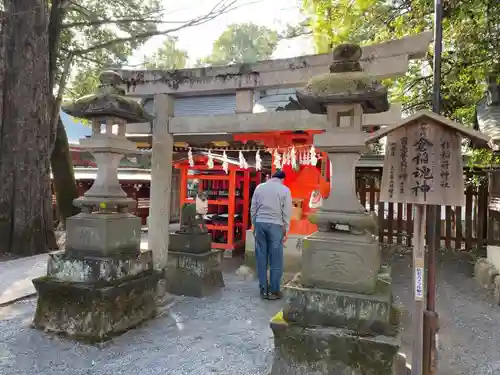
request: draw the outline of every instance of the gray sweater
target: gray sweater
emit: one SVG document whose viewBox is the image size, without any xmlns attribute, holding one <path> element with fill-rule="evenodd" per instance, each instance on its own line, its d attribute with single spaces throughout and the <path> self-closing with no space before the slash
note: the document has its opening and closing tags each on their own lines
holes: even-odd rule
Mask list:
<svg viewBox="0 0 500 375">
<path fill-rule="evenodd" d="M 252 197 L 251 208 L 251 218 L 253 225 L 257 222 L 278 224 L 284 226 L 288 232 L 289 231 L 292 206 L 292 202 L 290 190 L 282 183 L 280 179 L 272 178 L 270 180 L 257 186 Z"/>
</svg>

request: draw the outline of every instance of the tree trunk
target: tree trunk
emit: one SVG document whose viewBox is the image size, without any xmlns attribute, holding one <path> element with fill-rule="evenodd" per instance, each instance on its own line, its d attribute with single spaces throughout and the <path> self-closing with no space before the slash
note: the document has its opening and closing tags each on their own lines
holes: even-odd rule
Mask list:
<svg viewBox="0 0 500 375">
<path fill-rule="evenodd" d="M 73 165 L 71 156 L 66 132 L 60 117 L 57 126 L 57 131 L 55 143 L 51 157 L 51 161 L 53 180 L 56 196 L 58 217 L 60 221 L 60 228 L 64 230 L 66 219 L 80 212 L 73 204 L 73 200 L 79 197 L 74 176 Z"/>
<path fill-rule="evenodd" d="M 27 255 L 46 252 L 56 246 L 53 230 L 49 159 L 51 130 L 50 125 L 50 101 L 52 96 L 49 87 L 48 15 L 47 2 L 43 0 L 4 0 L 5 11 L 6 15 L 2 29 L 2 48 L 0 58 L 3 62 L 0 72 L 0 179 L 0 253 Z"/>
</svg>

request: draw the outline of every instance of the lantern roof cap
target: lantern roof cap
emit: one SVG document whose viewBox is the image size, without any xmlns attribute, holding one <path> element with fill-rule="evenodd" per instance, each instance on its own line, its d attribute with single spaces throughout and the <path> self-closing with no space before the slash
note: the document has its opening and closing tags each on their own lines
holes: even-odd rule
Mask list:
<svg viewBox="0 0 500 375">
<path fill-rule="evenodd" d="M 304 88 L 297 90 L 297 98 L 299 103 L 310 112 L 318 114 L 326 114 L 326 106 L 329 104 L 361 104 L 364 113 L 378 113 L 387 111 L 389 107 L 387 88 L 382 85 L 373 79 L 371 75 L 364 71 L 361 67 L 360 61 L 362 54 L 362 50 L 358 44 L 345 43 L 336 47 L 333 52 L 333 61 L 330 67 L 330 73 L 328 73 L 313 77 Z"/>
<path fill-rule="evenodd" d="M 125 97 L 125 91 L 117 86 L 123 83 L 122 77 L 117 73 L 113 71 L 102 71 L 99 76 L 100 84 L 97 89 L 96 93 L 84 96 L 68 104 L 62 106 L 63 111 L 74 117 L 89 119 L 100 118 L 119 118 L 132 123 L 140 123 L 152 121 L 153 117 L 147 113 L 139 103 L 131 98 Z"/>
</svg>

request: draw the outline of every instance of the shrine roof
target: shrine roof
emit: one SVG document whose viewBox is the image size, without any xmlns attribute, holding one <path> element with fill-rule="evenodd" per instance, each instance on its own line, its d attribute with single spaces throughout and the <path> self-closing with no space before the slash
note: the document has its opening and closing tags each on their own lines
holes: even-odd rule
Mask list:
<svg viewBox="0 0 500 375">
<path fill-rule="evenodd" d="M 399 123 L 383 128 L 372 134 L 365 139 L 365 143 L 368 144 L 376 141 L 386 136 L 393 131 L 399 128 L 421 120 L 429 120 L 440 124 L 446 127 L 451 128 L 459 133 L 463 136 L 484 147 L 488 145 L 490 141 L 490 137 L 486 135 L 460 124 L 436 113 L 426 110 L 422 110 L 406 118 L 402 119 Z"/>
<path fill-rule="evenodd" d="M 129 168 L 118 168 L 118 180 L 128 180 L 132 181 L 136 180 L 145 181 L 151 181 L 151 169 Z M 97 173 L 97 168 L 75 167 L 74 166 L 75 180 L 95 180 Z M 51 178 L 53 178 L 52 173 L 51 174 Z"/>
</svg>

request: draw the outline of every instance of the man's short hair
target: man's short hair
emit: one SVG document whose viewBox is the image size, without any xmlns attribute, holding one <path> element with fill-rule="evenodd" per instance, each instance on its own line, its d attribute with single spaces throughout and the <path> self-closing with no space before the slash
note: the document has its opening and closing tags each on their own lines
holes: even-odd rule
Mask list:
<svg viewBox="0 0 500 375">
<path fill-rule="evenodd" d="M 278 170 L 280 171 L 275 172 L 272 177 L 275 178 L 277 178 L 283 180 L 286 178 L 286 174 L 281 170 Z"/>
</svg>

